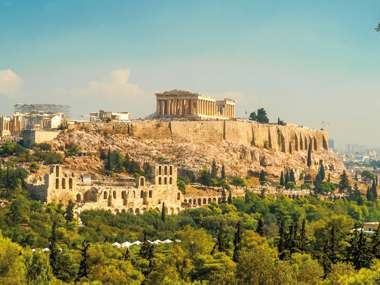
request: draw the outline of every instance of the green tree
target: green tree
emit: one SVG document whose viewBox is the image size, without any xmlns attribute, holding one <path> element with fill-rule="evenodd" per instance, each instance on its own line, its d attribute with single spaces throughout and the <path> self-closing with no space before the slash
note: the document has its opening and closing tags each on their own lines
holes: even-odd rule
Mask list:
<svg viewBox="0 0 380 285">
<path fill-rule="evenodd" d="M 260 217 L 260 220 L 259 218 L 258 223 L 256 229 L 256 234 L 257 232 L 260 236 L 264 236 L 264 222 L 262 217 Z"/>
<path fill-rule="evenodd" d="M 0 234 L 0 284 L 15 285 L 21 284 L 25 284 L 25 274 L 26 270 L 22 254 L 22 249 L 20 246 L 8 239 L 3 237 Z"/>
<path fill-rule="evenodd" d="M 211 170 L 211 178 L 216 179 L 217 177 L 218 172 L 218 168 L 216 164 L 216 161 L 214 160 L 212 161 Z"/>
<path fill-rule="evenodd" d="M 54 278 L 49 262 L 48 256 L 40 250 L 38 250 L 33 253 L 27 254 L 25 258 L 27 271 L 26 274 L 27 284 L 34 285 L 49 285 Z"/>
<path fill-rule="evenodd" d="M 65 217 L 68 222 L 69 222 L 73 221 L 74 217 L 74 210 L 75 204 L 71 201 L 73 200 L 69 200 L 69 202 L 66 208 Z"/>
<path fill-rule="evenodd" d="M 78 273 L 77 277 L 77 281 L 81 280 L 83 278 L 87 278 L 89 273 L 89 266 L 88 262 L 89 257 L 88 254 L 88 250 L 90 246 L 90 242 L 89 244 L 85 239 L 82 244 L 81 255 L 81 259 Z"/>
<path fill-rule="evenodd" d="M 257 114 L 256 112 L 252 112 L 250 115 L 249 119 L 253 121 L 255 121 L 261 123 L 269 123 L 269 121 L 266 110 L 264 108 L 260 108 L 257 110 Z"/>
<path fill-rule="evenodd" d="M 221 170 L 221 179 L 225 179 L 226 177 L 225 167 L 223 163 Z"/>
<path fill-rule="evenodd" d="M 239 258 L 239 254 L 241 239 L 242 238 L 241 236 L 242 234 L 240 220 L 236 225 L 236 231 L 234 237 L 233 243 L 234 247 L 233 256 L 233 261 L 236 262 L 237 262 Z"/>
<path fill-rule="evenodd" d="M 162 204 L 161 215 L 161 221 L 165 223 L 166 221 L 166 209 L 164 201 Z"/>
<path fill-rule="evenodd" d="M 308 147 L 307 160 L 307 168 L 308 166 L 309 170 L 312 165 L 312 142 L 311 140 Z"/>
<path fill-rule="evenodd" d="M 279 184 L 280 182 L 280 186 L 285 186 L 284 175 L 283 171 L 281 171 L 280 177 L 280 181 Z"/>
<path fill-rule="evenodd" d="M 261 170 L 259 176 L 259 180 L 261 185 L 265 185 L 266 181 L 266 174 L 264 170 Z"/>
<path fill-rule="evenodd" d="M 323 163 L 322 159 L 321 161 L 320 159 L 319 166 L 318 175 L 322 183 L 325 179 L 325 169 Z"/>
<path fill-rule="evenodd" d="M 338 188 L 342 191 L 349 189 L 350 185 L 348 177 L 345 170 L 344 169 L 341 175 L 340 174 L 340 179 L 339 183 Z"/>
<path fill-rule="evenodd" d="M 49 258 L 51 267 L 54 274 L 54 275 L 58 276 L 59 271 L 58 260 L 59 251 L 58 244 L 57 227 L 57 223 L 58 222 L 54 221 L 51 228 L 51 234 L 49 240 L 49 252 L 50 250 Z"/>
</svg>

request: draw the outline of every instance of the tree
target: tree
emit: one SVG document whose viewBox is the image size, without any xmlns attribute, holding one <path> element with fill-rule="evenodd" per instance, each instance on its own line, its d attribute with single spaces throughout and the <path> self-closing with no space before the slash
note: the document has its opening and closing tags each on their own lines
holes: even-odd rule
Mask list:
<svg viewBox="0 0 380 285">
<path fill-rule="evenodd" d="M 51 234 L 49 240 L 49 249 L 50 253 L 49 256 L 50 264 L 53 272 L 57 277 L 59 268 L 58 263 L 58 259 L 59 251 L 57 243 L 58 242 L 57 229 L 57 222 L 55 221 L 54 220 L 51 229 Z"/>
<path fill-rule="evenodd" d="M 289 175 L 289 182 L 291 182 L 296 183 L 295 174 L 293 169 L 291 169 Z"/>
<path fill-rule="evenodd" d="M 211 170 L 211 178 L 215 179 L 216 177 L 217 179 L 218 168 L 216 164 L 216 161 L 214 160 L 212 161 Z"/>
<path fill-rule="evenodd" d="M 312 165 L 312 142 L 311 140 L 308 147 L 307 160 L 307 168 L 308 166 L 309 170 Z"/>
<path fill-rule="evenodd" d="M 106 157 L 106 161 L 104 166 L 105 172 L 108 176 L 109 175 L 112 173 L 113 169 L 113 167 L 111 157 L 111 150 L 109 147 Z"/>
<path fill-rule="evenodd" d="M 255 121 L 259 123 L 269 123 L 269 119 L 268 119 L 266 110 L 263 108 L 261 108 L 257 110 L 257 114 L 256 112 L 252 112 L 250 115 L 249 119 L 253 121 Z"/>
<path fill-rule="evenodd" d="M 242 234 L 241 230 L 241 226 L 240 221 L 236 224 L 236 231 L 234 237 L 233 245 L 234 245 L 233 257 L 233 261 L 236 262 L 237 262 L 239 258 L 239 254 L 241 239 L 241 234 Z"/>
<path fill-rule="evenodd" d="M 8 239 L 3 237 L 0 234 L 0 284 L 13 284 L 11 285 L 25 284 L 25 265 L 23 259 L 22 253 L 22 249 L 20 246 Z"/>
<path fill-rule="evenodd" d="M 225 167 L 223 163 L 221 170 L 221 179 L 225 179 L 226 178 Z"/>
<path fill-rule="evenodd" d="M 264 236 L 264 222 L 262 217 L 260 217 L 260 218 L 257 225 L 256 230 L 256 234 L 257 232 L 260 236 Z"/>
<path fill-rule="evenodd" d="M 367 193 L 367 200 L 372 201 L 376 201 L 377 199 L 377 186 L 376 179 L 373 179 L 372 184 L 370 188 L 368 188 Z"/>
<path fill-rule="evenodd" d="M 344 172 L 340 175 L 340 179 L 338 187 L 341 191 L 349 189 L 350 185 L 348 178 L 348 177 L 345 170 L 342 171 Z"/>
<path fill-rule="evenodd" d="M 166 220 L 166 209 L 164 201 L 162 204 L 161 214 L 161 218 L 162 222 L 165 222 Z"/>
<path fill-rule="evenodd" d="M 26 256 L 26 265 L 27 269 L 26 276 L 27 284 L 34 285 L 39 285 L 41 284 L 46 285 L 50 284 L 54 277 L 52 271 L 51 267 L 49 263 L 49 260 L 46 254 L 40 250 L 37 250 L 31 254 Z"/>
<path fill-rule="evenodd" d="M 286 237 L 285 222 L 283 218 L 281 218 L 279 228 L 279 239 L 277 245 L 279 256 L 280 259 L 284 259 L 286 255 L 285 251 L 286 247 Z"/>
<path fill-rule="evenodd" d="M 306 231 L 306 219 L 303 219 L 302 223 L 301 228 L 299 239 L 299 247 L 300 251 L 305 251 L 306 249 L 307 240 Z"/>
<path fill-rule="evenodd" d="M 280 186 L 285 186 L 284 175 L 283 171 L 281 171 L 280 180 Z"/>
<path fill-rule="evenodd" d="M 148 181 L 152 182 L 154 179 L 154 169 L 150 163 L 146 162 L 143 165 L 143 169 L 144 175 Z"/>
<path fill-rule="evenodd" d="M 321 161 L 320 159 L 319 166 L 318 175 L 322 183 L 324 181 L 325 177 L 325 169 L 323 163 L 322 159 Z"/>
<path fill-rule="evenodd" d="M 65 217 L 68 222 L 69 222 L 73 221 L 74 217 L 74 209 L 75 205 L 70 199 L 68 205 L 66 208 Z"/>
<path fill-rule="evenodd" d="M 264 170 L 261 170 L 259 176 L 259 180 L 261 185 L 265 185 L 266 181 L 266 174 Z"/>
<path fill-rule="evenodd" d="M 77 281 L 78 281 L 82 278 L 86 278 L 88 277 L 89 269 L 88 258 L 89 260 L 88 251 L 89 246 L 90 248 L 90 243 L 88 243 L 85 239 L 82 244 L 81 255 L 82 259 L 81 260 L 77 277 Z"/>
<path fill-rule="evenodd" d="M 361 231 L 355 231 L 351 240 L 350 245 L 347 250 L 346 254 L 347 256 L 347 260 L 349 260 L 357 271 L 363 267 L 369 267 L 372 261 L 373 256 L 372 254 L 365 235 L 363 230 L 359 230 Z"/>
</svg>

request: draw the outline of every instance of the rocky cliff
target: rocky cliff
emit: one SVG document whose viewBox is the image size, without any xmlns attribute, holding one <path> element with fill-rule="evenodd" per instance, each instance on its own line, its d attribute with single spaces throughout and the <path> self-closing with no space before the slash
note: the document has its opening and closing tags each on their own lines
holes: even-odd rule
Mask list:
<svg viewBox="0 0 380 285">
<path fill-rule="evenodd" d="M 227 171 L 231 174 L 245 175 L 250 172 L 254 172 L 264 169 L 270 174 L 278 175 L 284 167 L 294 168 L 299 172 L 306 168 L 307 149 L 311 145 L 313 152 L 314 169 L 322 159 L 332 175 L 337 175 L 344 168 L 343 164 L 337 156 L 327 149 L 328 133 L 323 130 L 312 130 L 307 128 L 295 126 L 283 126 L 268 124 L 261 124 L 245 121 L 173 121 L 145 120 L 143 121 L 136 121 L 126 124 L 80 124 L 74 125 L 62 133 L 53 143 L 56 149 L 63 149 L 66 144 L 73 143 L 79 145 L 81 149 L 89 153 L 97 153 L 99 149 L 111 147 L 129 155 L 136 160 L 154 162 L 170 161 L 180 167 L 196 170 L 209 166 L 214 158 L 219 165 L 224 164 Z M 76 160 L 72 167 L 92 167 L 94 170 L 101 167 L 100 161 L 95 157 L 84 157 Z"/>
</svg>

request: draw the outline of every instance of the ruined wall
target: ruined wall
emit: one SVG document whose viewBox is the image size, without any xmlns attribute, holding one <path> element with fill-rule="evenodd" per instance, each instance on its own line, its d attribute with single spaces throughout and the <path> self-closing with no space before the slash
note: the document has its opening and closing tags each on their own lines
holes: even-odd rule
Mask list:
<svg viewBox="0 0 380 285">
<path fill-rule="evenodd" d="M 253 146 L 289 153 L 300 151 L 306 151 L 311 144 L 313 151 L 323 151 L 328 149 L 328 135 L 327 131 L 321 130 L 313 130 L 306 128 L 295 126 L 283 126 L 268 124 L 261 124 L 245 121 L 153 121 L 135 121 L 129 124 L 127 134 L 131 136 L 143 139 L 173 139 L 177 141 L 183 141 L 197 143 L 216 143 L 224 141 L 247 146 Z"/>
</svg>

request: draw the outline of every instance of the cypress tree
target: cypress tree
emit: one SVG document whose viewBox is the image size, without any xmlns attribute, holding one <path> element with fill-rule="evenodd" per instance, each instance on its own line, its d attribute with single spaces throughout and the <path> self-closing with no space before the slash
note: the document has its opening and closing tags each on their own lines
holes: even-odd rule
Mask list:
<svg viewBox="0 0 380 285">
<path fill-rule="evenodd" d="M 312 142 L 310 141 L 308 149 L 307 160 L 307 165 L 309 169 L 310 169 L 310 168 L 312 165 Z"/>
<path fill-rule="evenodd" d="M 337 246 L 336 235 L 336 226 L 333 224 L 330 231 L 330 236 L 329 236 L 327 253 L 330 261 L 335 264 L 338 260 L 337 251 L 338 244 Z"/>
<path fill-rule="evenodd" d="M 341 191 L 348 189 L 350 186 L 349 182 L 348 177 L 345 170 L 344 170 L 340 176 L 340 181 L 338 186 Z"/>
<path fill-rule="evenodd" d="M 323 163 L 323 162 L 321 159 L 319 163 L 320 164 L 319 167 L 318 175 L 322 183 L 324 181 L 325 177 L 325 169 Z"/>
<path fill-rule="evenodd" d="M 277 247 L 278 247 L 279 257 L 282 261 L 285 257 L 286 241 L 286 237 L 285 224 L 284 219 L 281 219 L 280 222 L 279 235 L 279 239 Z"/>
<path fill-rule="evenodd" d="M 232 195 L 232 191 L 230 190 L 228 195 L 227 202 L 228 204 L 232 204 L 233 202 Z"/>
<path fill-rule="evenodd" d="M 50 250 L 49 257 L 50 265 L 51 265 L 54 275 L 58 275 L 58 258 L 59 252 L 57 242 L 58 242 L 57 231 L 57 222 L 55 221 L 54 220 L 52 226 L 51 230 L 51 234 L 49 240 L 49 252 Z"/>
<path fill-rule="evenodd" d="M 127 247 L 123 257 L 124 261 L 131 259 L 130 258 L 130 252 L 128 247 Z"/>
<path fill-rule="evenodd" d="M 221 179 L 225 179 L 226 178 L 225 167 L 226 166 L 222 165 L 221 172 Z"/>
<path fill-rule="evenodd" d="M 261 236 L 264 236 L 264 224 L 263 219 L 261 216 L 260 218 L 257 225 L 256 232 L 257 233 Z"/>
<path fill-rule="evenodd" d="M 166 220 L 166 209 L 164 201 L 162 204 L 161 217 L 162 222 L 165 222 Z"/>
<path fill-rule="evenodd" d="M 284 175 L 283 171 L 281 171 L 280 180 L 280 186 L 285 186 L 284 179 Z"/>
<path fill-rule="evenodd" d="M 211 177 L 215 179 L 216 177 L 217 179 L 217 175 L 218 169 L 216 163 L 216 161 L 214 160 L 212 161 L 211 170 Z"/>
<path fill-rule="evenodd" d="M 306 233 L 306 219 L 303 219 L 301 227 L 301 229 L 299 237 L 299 247 L 300 251 L 305 251 L 306 249 L 307 240 Z"/>
<path fill-rule="evenodd" d="M 360 232 L 356 231 L 355 232 L 351 240 L 350 245 L 347 250 L 346 252 L 347 258 L 352 264 L 355 268 L 357 270 L 358 270 L 364 267 L 369 267 L 371 263 L 373 257 L 369 249 L 367 241 L 367 238 L 366 238 L 363 230 L 360 230 Z"/>
<path fill-rule="evenodd" d="M 284 184 L 285 188 L 288 188 L 288 184 L 290 181 L 290 176 L 288 170 L 286 170 L 285 175 Z"/>
<path fill-rule="evenodd" d="M 82 258 L 79 269 L 78 274 L 76 280 L 77 281 L 84 277 L 87 278 L 88 276 L 89 269 L 88 260 L 88 249 L 90 245 L 86 240 L 84 240 L 82 246 L 81 254 Z"/>
<path fill-rule="evenodd" d="M 289 177 L 289 181 L 295 183 L 296 182 L 294 170 L 292 168 L 290 171 Z"/>
<path fill-rule="evenodd" d="M 65 216 L 66 220 L 69 222 L 73 221 L 74 217 L 74 210 L 73 212 L 75 205 L 70 199 L 68 205 L 66 209 Z"/>
<path fill-rule="evenodd" d="M 371 249 L 372 255 L 376 258 L 380 258 L 380 222 L 377 228 L 376 233 L 372 236 L 371 243 Z"/>
<path fill-rule="evenodd" d="M 109 147 L 106 158 L 106 162 L 105 166 L 106 174 L 108 174 L 108 175 L 112 173 L 113 168 L 112 163 L 111 153 L 111 149 Z"/>
<path fill-rule="evenodd" d="M 266 181 L 266 174 L 264 170 L 261 170 L 259 176 L 259 180 L 261 185 L 264 185 Z"/>
<path fill-rule="evenodd" d="M 239 221 L 236 226 L 236 230 L 233 243 L 234 245 L 233 260 L 234 262 L 238 262 L 239 257 L 239 253 L 241 240 L 241 228 L 240 221 Z"/>
</svg>

